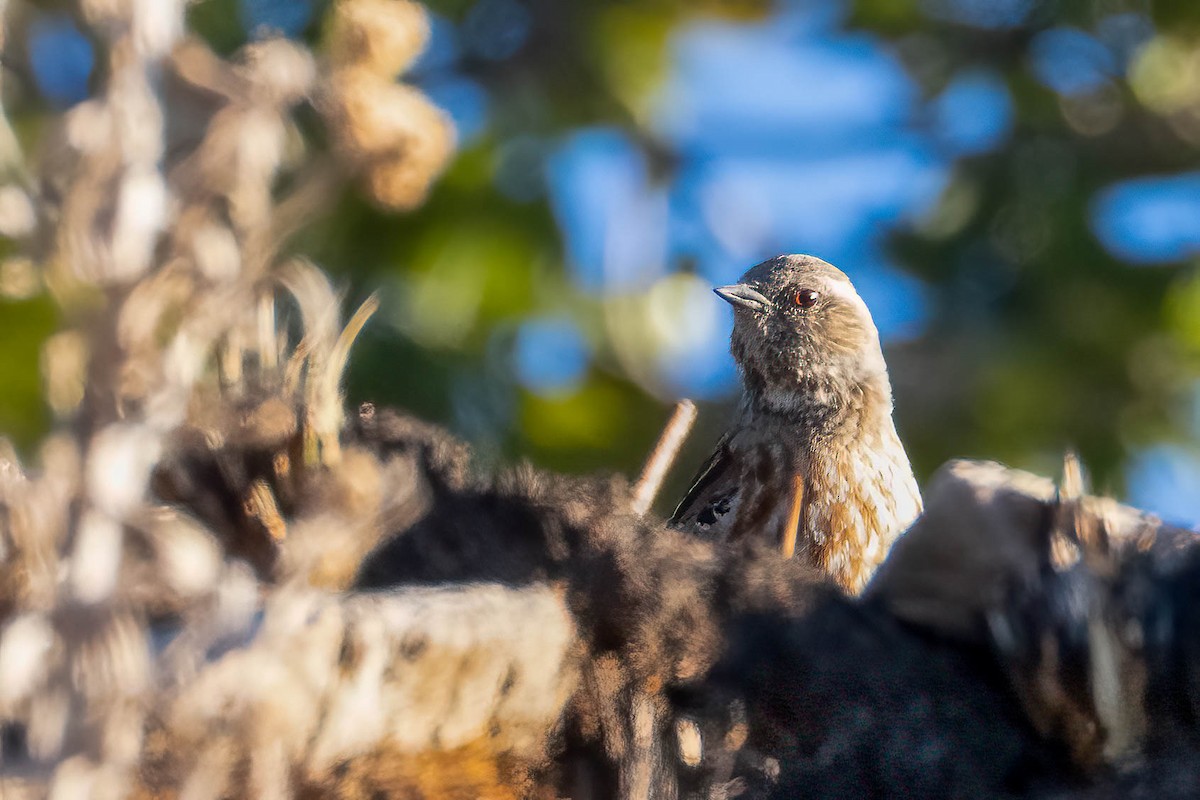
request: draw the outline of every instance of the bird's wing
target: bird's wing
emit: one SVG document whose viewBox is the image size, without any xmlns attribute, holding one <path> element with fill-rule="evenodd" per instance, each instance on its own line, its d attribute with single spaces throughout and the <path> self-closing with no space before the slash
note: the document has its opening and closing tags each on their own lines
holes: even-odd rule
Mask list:
<svg viewBox="0 0 1200 800">
<path fill-rule="evenodd" d="M 727 434 L 718 444 L 714 452 L 701 468 L 685 496 L 676 509 L 670 520 L 672 526 L 708 535 L 717 535 L 723 532 L 731 523 L 739 489 L 738 471 L 735 467 L 735 461 L 729 446 L 731 438 Z"/>
</svg>

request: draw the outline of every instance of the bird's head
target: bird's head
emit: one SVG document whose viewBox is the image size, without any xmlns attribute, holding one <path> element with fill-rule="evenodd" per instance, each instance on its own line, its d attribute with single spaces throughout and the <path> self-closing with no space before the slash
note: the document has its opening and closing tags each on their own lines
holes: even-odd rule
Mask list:
<svg viewBox="0 0 1200 800">
<path fill-rule="evenodd" d="M 875 326 L 870 313 L 844 272 L 822 260 L 808 255 L 782 255 L 757 265 L 744 274 L 738 283 L 717 288 L 715 292 L 734 307 L 735 321 L 731 342 L 732 351 L 745 377 L 748 392 L 777 394 L 822 387 L 834 390 L 880 383 L 887 387 L 886 371 Z"/>
</svg>

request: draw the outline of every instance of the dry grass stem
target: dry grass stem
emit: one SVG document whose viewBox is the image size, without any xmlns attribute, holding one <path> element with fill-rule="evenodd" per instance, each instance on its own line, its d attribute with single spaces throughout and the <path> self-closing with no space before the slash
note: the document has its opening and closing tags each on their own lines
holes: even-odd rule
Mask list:
<svg viewBox="0 0 1200 800">
<path fill-rule="evenodd" d="M 659 491 L 664 478 L 675 460 L 695 421 L 697 413 L 695 404 L 687 399 L 682 399 L 676 405 L 668 422 L 650 454 L 633 489 L 632 507 L 635 514 L 642 515 L 648 511 Z"/>
<path fill-rule="evenodd" d="M 781 553 L 786 560 L 793 557 L 803 513 L 805 489 L 803 476 L 796 474 L 793 478 L 793 491 L 781 544 Z"/>
</svg>

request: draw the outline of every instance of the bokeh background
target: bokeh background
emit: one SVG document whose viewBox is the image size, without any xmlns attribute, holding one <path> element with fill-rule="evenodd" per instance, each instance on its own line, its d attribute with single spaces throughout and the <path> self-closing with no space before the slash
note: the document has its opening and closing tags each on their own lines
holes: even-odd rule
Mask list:
<svg viewBox="0 0 1200 800">
<path fill-rule="evenodd" d="M 405 75 L 453 117 L 459 153 L 424 205 L 404 215 L 383 211 L 352 189 L 293 248 L 335 275 L 352 307 L 377 290 L 384 304 L 357 344 L 346 386 L 349 399 L 397 404 L 454 429 L 496 460 L 523 457 L 556 469 L 637 471 L 678 396 L 701 400 L 701 420 L 659 505 L 667 512 L 725 424 L 738 382 L 726 345 L 732 314 L 709 290 L 781 251 L 814 253 L 846 269 L 875 313 L 892 369 L 900 429 L 922 478 L 949 456 L 988 457 L 1055 475 L 1065 446 L 1079 448 L 1097 485 L 1178 522 L 1200 521 L 1200 5 L 1191 0 L 801 0 L 790 2 L 657 0 L 432 0 L 433 34 L 423 59 Z M 57 113 L 94 89 L 94 50 L 65 3 L 26 3 L 10 34 L 4 91 L 16 137 L 33 152 Z M 43 343 L 58 323 L 55 308 L 14 248 L 0 244 L 0 429 L 28 448 L 50 425 L 38 375 Z M 304 0 L 202 0 L 191 7 L 192 24 L 221 53 L 258 37 L 283 34 L 320 45 L 326 4 Z"/>
</svg>

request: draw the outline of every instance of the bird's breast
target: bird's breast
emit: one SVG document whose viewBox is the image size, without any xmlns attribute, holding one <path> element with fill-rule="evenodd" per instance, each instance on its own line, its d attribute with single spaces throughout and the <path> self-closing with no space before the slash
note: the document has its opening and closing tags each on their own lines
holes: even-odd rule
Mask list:
<svg viewBox="0 0 1200 800">
<path fill-rule="evenodd" d="M 859 591 L 886 556 L 892 543 L 920 514 L 920 497 L 907 456 L 899 442 L 884 440 L 831 449 L 809 461 L 807 472 L 808 498 L 804 522 L 806 539 L 812 543 L 811 559 L 850 591 Z"/>
</svg>

